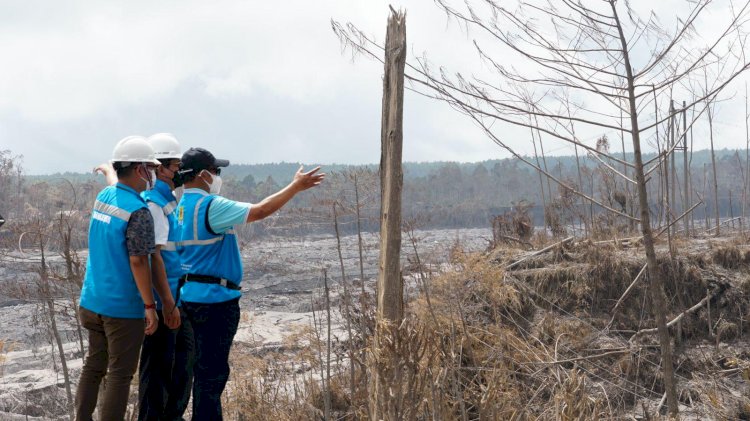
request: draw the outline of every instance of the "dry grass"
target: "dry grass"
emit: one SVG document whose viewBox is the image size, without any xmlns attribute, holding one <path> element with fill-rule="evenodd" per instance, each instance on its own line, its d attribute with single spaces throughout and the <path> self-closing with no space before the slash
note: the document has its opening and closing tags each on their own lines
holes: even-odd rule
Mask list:
<svg viewBox="0 0 750 421">
<path fill-rule="evenodd" d="M 356 363 L 356 384 L 352 391 L 345 362 L 336 364 L 330 386 L 333 413 L 336 419 L 368 419 L 373 408 L 384 419 L 424 420 L 431 419 L 575 420 L 618 419 L 636 415 L 658 419 L 656 410 L 664 390 L 656 338 L 647 336 L 634 345 L 627 341 L 640 328 L 653 327 L 647 277 L 643 277 L 623 299 L 610 328 L 605 330 L 615 305 L 643 266 L 642 250 L 583 242 L 532 258 L 510 271 L 503 269 L 524 252 L 512 245 L 483 254 L 464 254 L 458 246 L 451 252 L 451 269 L 427 281 L 428 288 L 407 304 L 405 321 L 400 326 L 359 324 L 355 329 L 368 331 L 340 347 L 354 346 L 357 356 L 363 345 L 367 350 L 370 383 L 362 382 L 361 366 Z M 743 386 L 742 373 L 750 373 L 750 354 L 740 345 L 750 317 L 750 276 L 745 254 L 735 244 L 701 249 L 683 243 L 677 248 L 687 250 L 673 261 L 666 255 L 659 255 L 660 273 L 666 280 L 670 319 L 712 293 L 710 313 L 706 307 L 686 315 L 671 331 L 680 342 L 675 352 L 680 400 L 688 417 L 734 419 L 750 415 L 750 400 L 734 391 Z M 254 420 L 322 419 L 324 395 L 315 351 L 317 334 L 299 331 L 284 352 L 251 355 L 246 349 L 233 353 L 233 375 L 225 403 L 229 419 Z M 370 408 L 372 393 L 386 393 L 385 406 Z M 380 337 L 375 348 L 372 338 Z"/>
</svg>

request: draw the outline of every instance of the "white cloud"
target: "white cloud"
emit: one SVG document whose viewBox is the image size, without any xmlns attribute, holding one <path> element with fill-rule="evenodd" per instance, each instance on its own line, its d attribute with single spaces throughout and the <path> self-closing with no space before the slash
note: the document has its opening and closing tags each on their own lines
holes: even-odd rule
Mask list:
<svg viewBox="0 0 750 421">
<path fill-rule="evenodd" d="M 210 2 L 191 0 L 108 2 L 85 1 L 57 2 L 30 0 L 22 2 L 3 2 L 0 6 L 0 48 L 4 59 L 0 71 L 0 146 L 25 154 L 30 172 L 65 170 L 81 171 L 107 157 L 116 140 L 130 134 L 172 130 L 189 145 L 206 144 L 240 162 L 294 160 L 326 162 L 377 162 L 379 158 L 380 105 L 382 64 L 360 57 L 351 62 L 348 52 L 342 55 L 340 44 L 330 27 L 330 19 L 349 21 L 379 40 L 383 41 L 389 0 L 260 1 L 220 0 Z M 507 156 L 465 117 L 442 105 L 407 93 L 404 157 L 410 160 L 478 160 Z M 474 37 L 493 50 L 498 43 L 475 31 L 467 34 L 430 1 L 403 0 L 392 5 L 407 9 L 407 40 L 411 54 L 426 54 L 432 63 L 469 75 L 491 75 L 471 47 Z M 721 105 L 716 136 L 719 146 L 744 146 L 744 137 L 736 128 L 744 126 L 742 106 Z M 661 16 L 669 16 L 684 1 L 630 1 L 641 14 L 654 7 Z M 503 138 L 525 153 L 531 153 L 527 130 L 503 128 Z M 719 13 L 708 14 L 700 24 L 715 29 L 723 16 Z M 515 57 L 496 50 L 510 64 L 516 64 Z M 578 133 L 584 139 L 595 139 L 597 133 Z M 550 144 L 550 150 L 565 150 L 565 146 Z M 665 18 L 661 22 L 669 28 L 675 21 Z M 66 154 L 77 159 L 59 160 Z M 695 144 L 706 144 L 702 136 Z"/>
</svg>

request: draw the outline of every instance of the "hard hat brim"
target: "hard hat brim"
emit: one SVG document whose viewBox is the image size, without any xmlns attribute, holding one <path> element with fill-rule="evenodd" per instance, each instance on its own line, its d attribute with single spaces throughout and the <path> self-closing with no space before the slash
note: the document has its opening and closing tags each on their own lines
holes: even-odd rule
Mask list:
<svg viewBox="0 0 750 421">
<path fill-rule="evenodd" d="M 166 153 L 168 154 L 160 155 L 156 154 L 155 157 L 157 159 L 180 159 L 182 158 L 182 154 L 174 153 Z"/>
<path fill-rule="evenodd" d="M 110 159 L 110 163 L 121 162 L 125 162 L 144 163 L 148 163 L 156 165 L 161 165 L 161 162 L 156 159 L 151 160 L 133 159 Z"/>
</svg>

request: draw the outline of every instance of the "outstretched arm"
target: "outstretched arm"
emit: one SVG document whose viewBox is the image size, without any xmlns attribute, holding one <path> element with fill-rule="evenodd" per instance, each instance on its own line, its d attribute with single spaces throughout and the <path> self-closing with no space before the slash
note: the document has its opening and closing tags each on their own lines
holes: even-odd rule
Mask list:
<svg viewBox="0 0 750 421">
<path fill-rule="evenodd" d="M 319 166 L 308 172 L 303 172 L 303 166 L 300 166 L 291 183 L 279 191 L 265 198 L 259 203 L 252 206 L 247 218 L 247 222 L 251 222 L 263 219 L 271 215 L 277 211 L 282 207 L 298 193 L 313 187 L 318 186 L 325 178 L 325 173 L 316 174 L 320 169 Z"/>
<path fill-rule="evenodd" d="M 100 173 L 104 175 L 107 183 L 107 185 L 115 185 L 118 181 L 117 175 L 111 163 L 107 162 L 100 165 L 94 168 L 93 173 Z"/>
</svg>

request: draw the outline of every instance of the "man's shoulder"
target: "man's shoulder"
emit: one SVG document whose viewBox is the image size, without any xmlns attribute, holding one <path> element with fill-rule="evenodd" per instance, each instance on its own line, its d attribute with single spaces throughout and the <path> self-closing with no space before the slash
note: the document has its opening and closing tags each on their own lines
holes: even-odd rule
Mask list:
<svg viewBox="0 0 750 421">
<path fill-rule="evenodd" d="M 231 199 L 218 195 L 210 195 L 212 204 L 218 204 L 229 207 L 232 206 L 245 206 L 246 203 Z"/>
<path fill-rule="evenodd" d="M 143 207 L 133 211 L 131 214 L 131 221 L 136 220 L 149 220 L 153 221 L 152 213 L 149 207 Z"/>
</svg>

